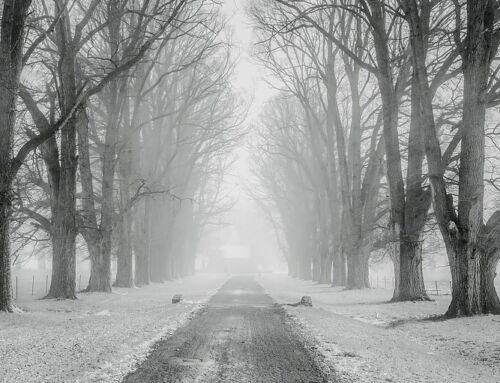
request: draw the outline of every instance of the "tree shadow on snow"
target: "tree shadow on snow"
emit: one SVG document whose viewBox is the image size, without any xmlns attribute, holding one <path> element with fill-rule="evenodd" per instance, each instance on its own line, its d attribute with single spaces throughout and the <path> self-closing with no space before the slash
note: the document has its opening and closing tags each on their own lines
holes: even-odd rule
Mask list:
<svg viewBox="0 0 500 383">
<path fill-rule="evenodd" d="M 443 314 L 439 315 L 431 315 L 423 317 L 418 318 L 414 318 L 400 319 L 390 322 L 386 327 L 387 328 L 395 328 L 400 327 L 407 324 L 423 323 L 430 322 L 441 322 L 445 321 L 449 319 Z"/>
</svg>

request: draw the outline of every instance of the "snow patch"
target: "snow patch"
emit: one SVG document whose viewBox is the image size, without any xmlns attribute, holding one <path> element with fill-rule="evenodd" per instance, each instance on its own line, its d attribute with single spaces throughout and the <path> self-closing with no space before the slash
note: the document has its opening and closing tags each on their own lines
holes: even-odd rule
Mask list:
<svg viewBox="0 0 500 383">
<path fill-rule="evenodd" d="M 27 383 L 75 383 L 120 382 L 136 365 L 144 360 L 153 345 L 162 338 L 170 336 L 196 313 L 209 298 L 227 279 L 227 275 L 201 275 L 163 284 L 154 284 L 137 289 L 118 289 L 119 294 L 81 293 L 78 300 L 38 300 L 32 299 L 18 302 L 19 306 L 29 309 L 23 314 L 10 314 L 0 315 L 0 383 L 20 382 Z M 172 305 L 170 301 L 172 294 L 181 290 L 188 302 L 181 305 Z"/>
<path fill-rule="evenodd" d="M 348 291 L 308 281 L 302 281 L 275 274 L 264 275 L 258 280 L 269 294 L 279 303 L 284 304 L 295 301 L 303 295 L 310 295 L 315 303 L 313 308 L 296 308 L 283 305 L 288 314 L 301 330 L 302 336 L 312 336 L 314 345 L 311 350 L 326 370 L 339 376 L 341 382 L 354 382 L 443 383 L 497 383 L 500 375 L 500 320 L 494 316 L 485 316 L 444 321 L 436 319 L 445 312 L 450 300 L 450 296 L 439 296 L 432 302 L 389 303 L 393 291 L 382 289 L 372 289 Z"/>
<path fill-rule="evenodd" d="M 111 312 L 110 314 L 109 310 L 103 310 L 101 311 L 96 313 L 93 315 L 100 316 L 111 316 Z"/>
</svg>

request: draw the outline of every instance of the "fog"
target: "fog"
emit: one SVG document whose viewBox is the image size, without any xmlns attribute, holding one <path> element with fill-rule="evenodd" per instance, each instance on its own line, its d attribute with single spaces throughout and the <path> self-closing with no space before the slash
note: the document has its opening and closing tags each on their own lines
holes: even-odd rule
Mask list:
<svg viewBox="0 0 500 383">
<path fill-rule="evenodd" d="M 500 175 L 499 108 L 500 1 L 493 0 L 157 0 L 2 0 L 0 10 L 0 382 L 416 382 L 497 382 L 500 302 Z"/>
</svg>

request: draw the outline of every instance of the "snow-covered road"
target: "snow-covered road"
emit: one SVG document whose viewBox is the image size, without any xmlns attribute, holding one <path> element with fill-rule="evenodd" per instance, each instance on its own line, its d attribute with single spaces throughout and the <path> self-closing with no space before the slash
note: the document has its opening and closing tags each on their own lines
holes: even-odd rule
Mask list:
<svg viewBox="0 0 500 383">
<path fill-rule="evenodd" d="M 205 382 L 264 383 L 297 382 L 320 383 L 337 380 L 328 380 L 317 366 L 301 339 L 288 321 L 284 312 L 270 297 L 265 295 L 260 285 L 250 276 L 238 276 L 230 279 L 208 303 L 206 307 L 185 327 L 176 332 L 172 337 L 157 344 L 148 359 L 132 374 L 125 379 L 123 383 L 174 382 Z"/>
</svg>

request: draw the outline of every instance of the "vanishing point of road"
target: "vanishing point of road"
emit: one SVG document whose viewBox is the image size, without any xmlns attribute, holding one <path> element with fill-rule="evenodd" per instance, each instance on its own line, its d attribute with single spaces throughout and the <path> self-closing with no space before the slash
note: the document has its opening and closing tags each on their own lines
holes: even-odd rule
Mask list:
<svg viewBox="0 0 500 383">
<path fill-rule="evenodd" d="M 153 351 L 137 370 L 126 377 L 122 383 L 210 382 L 261 383 L 286 382 L 323 383 L 327 381 L 321 371 L 287 319 L 285 311 L 270 298 L 252 277 L 232 277 L 212 298 L 207 306 L 184 327 L 180 329 L 171 337 L 156 344 Z"/>
</svg>

